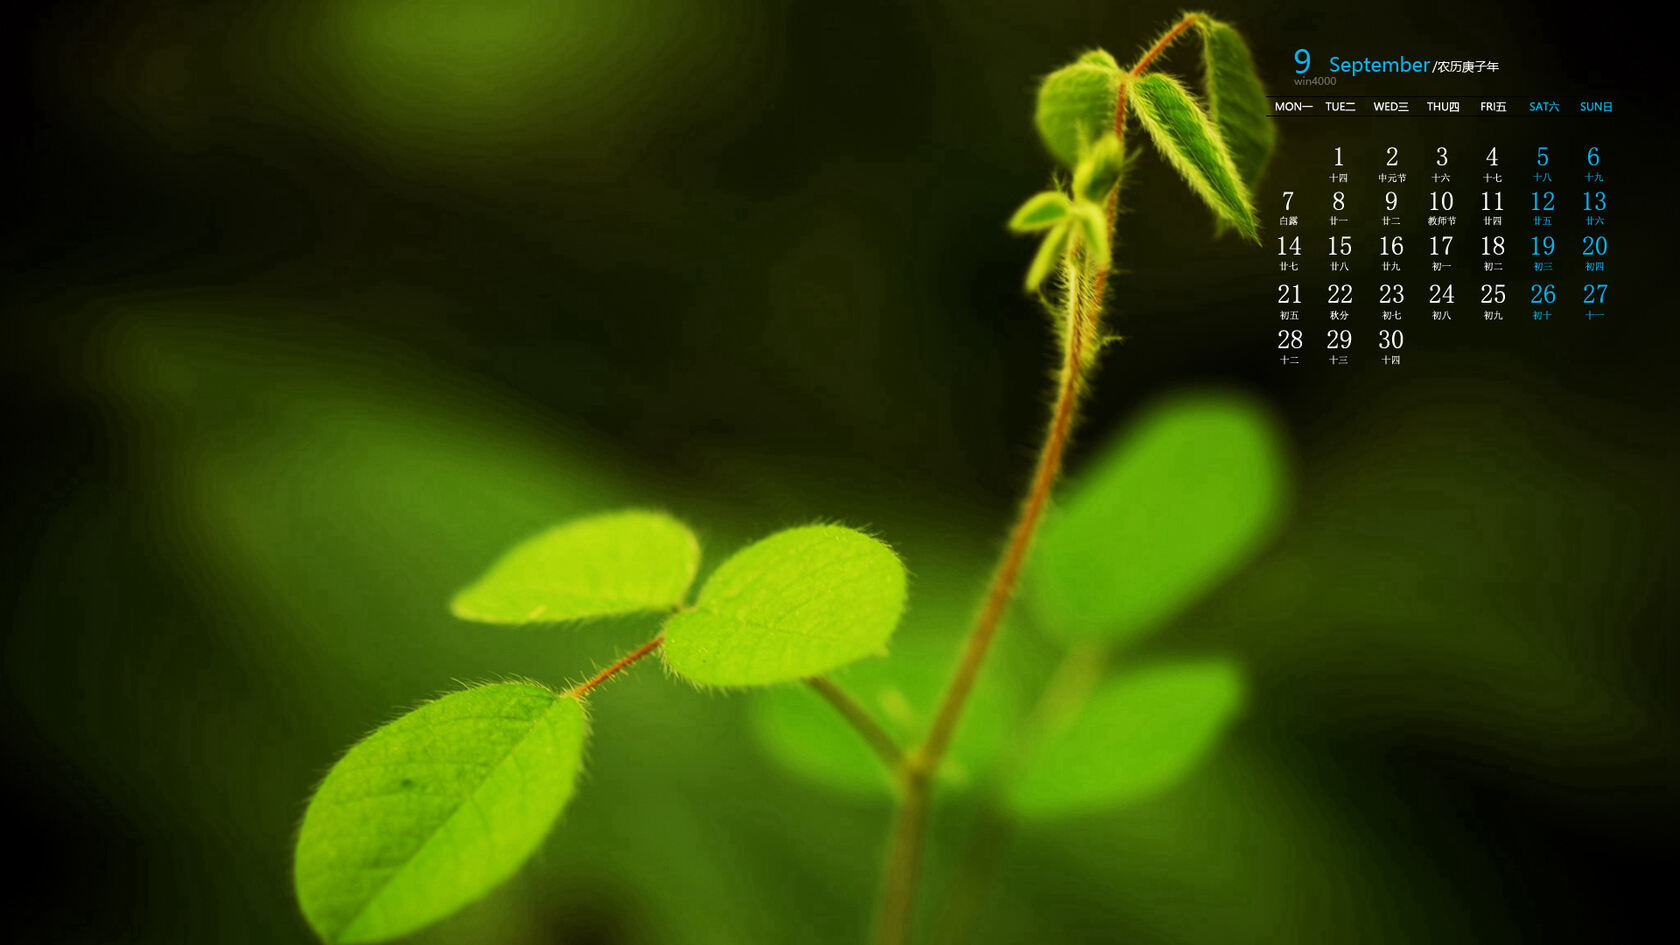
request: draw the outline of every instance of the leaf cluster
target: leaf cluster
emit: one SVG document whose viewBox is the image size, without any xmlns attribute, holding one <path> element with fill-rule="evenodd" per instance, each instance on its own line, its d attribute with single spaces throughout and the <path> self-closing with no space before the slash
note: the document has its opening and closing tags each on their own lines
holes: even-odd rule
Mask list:
<svg viewBox="0 0 1680 945">
<path fill-rule="evenodd" d="M 421 706 L 367 736 L 334 765 L 309 803 L 296 847 L 294 877 L 299 902 L 313 929 L 329 943 L 393 939 L 443 918 L 479 897 L 514 873 L 549 831 L 572 793 L 588 735 L 586 705 L 594 686 L 623 665 L 623 661 L 596 679 L 561 693 L 524 681 L 471 687 Z M 837 525 L 812 525 L 778 532 L 736 553 L 709 575 L 692 605 L 684 603 L 700 561 L 698 540 L 684 524 L 658 511 L 630 510 L 589 517 L 551 528 L 514 546 L 450 602 L 453 612 L 466 619 L 494 624 L 560 623 L 630 613 L 669 611 L 661 635 L 636 655 L 658 646 L 671 673 L 703 687 L 764 686 L 807 679 L 883 651 L 902 613 L 906 594 L 905 568 L 893 550 L 866 534 Z"/>
<path fill-rule="evenodd" d="M 1136 643 L 1174 618 L 1257 550 L 1281 520 L 1288 480 L 1280 437 L 1270 415 L 1242 397 L 1208 394 L 1177 398 L 1150 411 L 1076 482 L 1043 530 L 1025 588 L 1034 627 L 1074 655 L 1101 654 L 1089 680 L 1030 711 L 1004 674 L 982 677 L 975 717 L 939 776 L 950 788 L 988 784 L 1015 815 L 1033 820 L 1135 804 L 1173 785 L 1211 751 L 1244 703 L 1242 672 L 1231 659 L 1213 656 L 1150 660 L 1109 672 L 1109 651 Z M 896 739 L 916 732 L 946 676 L 924 639 L 890 661 L 857 661 L 884 651 L 905 607 L 906 569 L 890 548 L 861 532 L 831 524 L 782 530 L 739 551 L 716 568 L 686 604 L 700 561 L 699 543 L 686 525 L 661 512 L 628 509 L 567 522 L 516 544 L 450 601 L 455 614 L 478 622 L 509 625 L 552 624 L 637 612 L 667 612 L 657 646 L 670 673 L 705 687 L 765 687 L 750 718 L 765 750 L 799 774 L 847 791 L 884 789 L 890 782 L 854 730 L 806 687 L 772 687 L 840 671 L 847 692 Z M 382 941 L 420 929 L 476 900 L 514 874 L 552 828 L 573 793 L 588 737 L 588 706 L 595 681 L 560 692 L 529 681 L 472 686 L 418 707 L 362 739 L 333 766 L 309 803 L 295 850 L 295 886 L 304 915 L 328 942 Z"/>
<path fill-rule="evenodd" d="M 1038 92 L 1035 121 L 1043 143 L 1060 164 L 1074 172 L 1070 184 L 1032 196 L 1008 222 L 1015 233 L 1046 233 L 1027 273 L 1026 288 L 1036 292 L 1064 258 L 1079 256 L 1105 271 L 1124 154 L 1124 130 L 1127 113 L 1137 116 L 1155 148 L 1214 214 L 1219 229 L 1232 228 L 1247 239 L 1258 241 L 1258 225 L 1251 197 L 1275 145 L 1276 133 L 1268 113 L 1268 103 L 1248 47 L 1234 27 L 1201 13 L 1185 18 L 1202 46 L 1201 100 L 1173 76 L 1152 69 L 1154 51 L 1127 71 L 1105 50 L 1092 50 L 1043 79 Z M 1101 206 L 1102 238 L 1091 220 Z"/>
<path fill-rule="evenodd" d="M 1109 227 L 1104 207 L 1118 186 L 1124 171 L 1124 158 L 1119 138 L 1111 133 L 1099 137 L 1094 144 L 1082 147 L 1069 194 L 1059 190 L 1042 192 L 1029 199 L 1012 217 L 1007 226 L 1016 233 L 1045 233 L 1028 273 L 1025 284 L 1029 291 L 1036 290 L 1066 256 L 1076 253 L 1082 262 L 1098 269 L 1106 269 L 1110 263 Z"/>
</svg>

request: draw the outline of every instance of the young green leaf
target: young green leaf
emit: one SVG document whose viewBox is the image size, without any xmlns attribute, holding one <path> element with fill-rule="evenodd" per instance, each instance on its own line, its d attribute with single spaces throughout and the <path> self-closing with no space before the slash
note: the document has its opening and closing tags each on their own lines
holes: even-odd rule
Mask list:
<svg viewBox="0 0 1680 945">
<path fill-rule="evenodd" d="M 1094 48 L 1084 53 L 1076 60 L 1076 64 L 1091 65 L 1118 72 L 1122 69 L 1119 64 L 1110 53 L 1100 48 Z"/>
<path fill-rule="evenodd" d="M 1098 688 L 1071 722 L 1040 744 L 1022 774 L 1008 789 L 1013 809 L 1028 817 L 1052 817 L 1108 809 L 1140 801 L 1173 786 L 1207 755 L 1237 714 L 1242 703 L 1243 683 L 1237 666 L 1228 660 L 1165 663 L 1133 671 Z"/>
<path fill-rule="evenodd" d="M 1123 73 L 1113 58 L 1101 50 L 1094 50 L 1073 63 L 1052 73 L 1041 84 L 1038 94 L 1035 121 L 1042 139 L 1053 155 L 1070 169 L 1076 167 L 1085 149 L 1114 128 L 1117 98 Z"/>
<path fill-rule="evenodd" d="M 1249 400 L 1229 395 L 1183 396 L 1153 409 L 1123 438 L 1104 451 L 1074 485 L 1062 506 L 1047 519 L 1030 565 L 1028 594 L 1044 632 L 1066 641 L 1100 639 L 1118 642 L 1135 639 L 1163 624 L 1243 563 L 1278 524 L 1285 496 L 1286 472 L 1282 439 L 1268 413 Z"/>
<path fill-rule="evenodd" d="M 1078 199 L 1100 204 L 1105 203 L 1109 194 L 1120 181 L 1124 167 L 1122 147 L 1118 137 L 1110 132 L 1104 135 L 1085 152 L 1076 168 L 1073 184 L 1073 192 Z"/>
<path fill-rule="evenodd" d="M 1081 201 L 1074 207 L 1073 222 L 1087 261 L 1098 268 L 1106 268 L 1110 262 L 1110 251 L 1108 237 L 1107 221 L 1101 208 L 1088 201 Z"/>
<path fill-rule="evenodd" d="M 1128 100 L 1148 130 L 1157 148 L 1220 219 L 1237 228 L 1246 238 L 1258 240 L 1257 224 L 1246 188 L 1218 131 L 1192 97 L 1175 79 L 1160 73 L 1151 73 L 1129 84 Z"/>
<path fill-rule="evenodd" d="M 902 563 L 889 547 L 863 533 L 839 526 L 821 525 L 790 529 L 760 540 L 726 560 L 705 583 L 693 608 L 674 615 L 665 624 L 662 651 L 669 668 L 692 681 L 706 685 L 737 686 L 791 682 L 824 673 L 865 656 L 882 652 L 900 617 L 906 597 L 906 576 Z"/>
<path fill-rule="evenodd" d="M 1203 37 L 1204 78 L 1209 116 L 1215 125 L 1248 192 L 1253 193 L 1275 146 L 1276 130 L 1269 114 L 1269 103 L 1249 49 L 1239 33 L 1229 25 L 1203 16 L 1196 24 Z"/>
<path fill-rule="evenodd" d="M 419 708 L 381 728 L 353 747 L 331 770 L 308 805 L 295 851 L 295 887 L 303 913 L 320 938 L 330 943 L 373 942 L 401 936 L 451 914 L 508 878 L 538 846 L 572 793 L 587 727 L 580 701 L 534 685 L 509 683 L 483 686 L 453 693 Z"/>
<path fill-rule="evenodd" d="M 1029 233 L 1049 229 L 1064 219 L 1071 210 L 1072 205 L 1066 195 L 1056 191 L 1046 191 L 1034 195 L 1019 208 L 1008 222 L 1008 228 L 1015 233 Z"/>
<path fill-rule="evenodd" d="M 660 512 L 630 510 L 593 516 L 557 526 L 516 545 L 491 566 L 482 577 L 452 598 L 451 609 L 460 618 L 489 623 L 510 624 L 566 620 L 669 609 L 681 603 L 700 562 L 697 539 L 682 523 Z"/>
<path fill-rule="evenodd" d="M 1072 221 L 1064 220 L 1045 235 L 1029 267 L 1024 286 L 1029 293 L 1037 291 L 1043 283 L 1061 262 L 1068 245 L 1073 229 Z"/>
</svg>

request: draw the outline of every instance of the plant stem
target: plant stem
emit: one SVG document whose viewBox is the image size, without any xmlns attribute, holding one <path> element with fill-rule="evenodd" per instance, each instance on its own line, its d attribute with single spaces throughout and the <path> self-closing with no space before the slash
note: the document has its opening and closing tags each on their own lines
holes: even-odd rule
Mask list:
<svg viewBox="0 0 1680 945">
<path fill-rule="evenodd" d="M 988 802 L 978 815 L 980 821 L 971 833 L 965 852 L 956 867 L 958 875 L 952 884 L 948 898 L 939 914 L 940 925 L 934 934 L 934 940 L 944 945 L 965 945 L 981 937 L 975 933 L 988 905 L 988 892 L 994 883 L 1014 835 L 1016 822 L 998 803 Z"/>
<path fill-rule="evenodd" d="M 900 805 L 888 853 L 876 939 L 879 945 L 907 945 L 914 922 L 916 888 L 926 825 L 930 783 L 954 735 L 964 707 L 1012 597 L 1035 534 L 1058 477 L 1076 414 L 1091 346 L 1098 344 L 1097 327 L 1108 278 L 1107 267 L 1088 272 L 1079 264 L 1067 289 L 1068 316 L 1062 332 L 1063 354 L 1051 418 L 1025 498 L 953 674 L 936 711 L 929 733 L 921 744 L 905 754 L 900 770 Z M 1138 76 L 1201 17 L 1190 12 L 1158 39 L 1134 64 L 1129 75 Z M 1127 87 L 1123 81 L 1116 96 L 1115 134 L 1124 142 Z M 1112 238 L 1119 205 L 1117 187 L 1104 208 Z"/>
<path fill-rule="evenodd" d="M 1154 45 L 1139 58 L 1130 71 L 1131 75 L 1138 76 L 1175 41 L 1201 18 L 1202 14 L 1192 12 L 1185 14 L 1183 18 L 1160 37 Z"/>
<path fill-rule="evenodd" d="M 1085 643 L 1069 648 L 1020 727 L 1008 751 L 994 768 L 981 806 L 979 827 L 974 831 L 958 867 L 959 874 L 952 884 L 949 899 L 940 914 L 943 925 L 937 941 L 949 945 L 971 941 L 988 900 L 987 894 L 994 881 L 1017 823 L 1007 804 L 1007 791 L 1012 781 L 1029 765 L 1041 742 L 1062 730 L 1085 704 L 1106 669 L 1110 647 L 1105 643 Z"/>
<path fill-rule="evenodd" d="M 1156 43 L 1141 56 L 1129 71 L 1130 76 L 1137 77 L 1175 41 L 1201 18 L 1201 13 L 1188 13 L 1182 19 L 1159 38 Z M 1122 81 L 1117 95 L 1114 132 L 1123 142 L 1126 120 L 1126 85 Z M 1109 217 L 1112 226 L 1114 212 L 1111 205 Z"/>
<path fill-rule="evenodd" d="M 929 770 L 921 766 L 917 754 L 911 753 L 900 772 L 900 801 L 887 856 L 877 928 L 877 942 L 881 945 L 906 945 L 914 923 L 916 890 L 929 801 Z"/>
<path fill-rule="evenodd" d="M 1059 472 L 1077 406 L 1092 327 L 1097 321 L 1108 277 L 1107 267 L 1089 274 L 1089 290 L 1082 275 L 1069 288 L 1069 316 L 1064 337 L 1064 354 L 1052 418 L 1026 497 L 950 684 L 944 695 L 929 734 L 918 753 L 927 769 L 935 769 L 947 748 L 964 705 L 1010 599 L 1033 538 Z M 1137 77 L 1201 16 L 1190 12 L 1164 34 L 1134 65 L 1129 73 Z M 1121 85 L 1117 102 L 1116 134 L 1123 134 L 1125 85 Z M 1108 223 L 1112 232 L 1118 206 L 1117 192 L 1107 203 Z"/>
<path fill-rule="evenodd" d="M 904 761 L 904 752 L 894 738 L 854 699 L 836 684 L 824 677 L 812 677 L 806 681 L 811 687 L 834 707 L 857 731 L 870 747 L 895 774 L 902 768 Z"/>
<path fill-rule="evenodd" d="M 660 646 L 663 634 L 659 634 L 639 647 L 639 648 L 616 661 L 586 682 L 569 690 L 567 694 L 574 697 L 580 697 L 647 655 Z"/>
<path fill-rule="evenodd" d="M 1076 413 L 1085 361 L 1084 347 L 1094 300 L 1101 298 L 1081 285 L 1087 277 L 1077 276 L 1068 291 L 1068 322 L 1064 335 L 1064 352 L 1050 424 L 1022 507 L 951 680 L 943 696 L 926 740 L 908 754 L 901 775 L 901 802 L 888 857 L 877 938 L 880 945 L 903 945 L 909 940 L 931 779 L 950 744 L 961 714 L 1009 602 L 1058 474 Z M 1092 284 L 1100 286 L 1102 275 L 1096 275 Z"/>
<path fill-rule="evenodd" d="M 1070 291 L 1070 322 L 1051 420 L 1019 517 L 1015 523 L 958 664 L 920 752 L 927 768 L 935 768 L 947 749 L 967 699 L 1012 596 L 1023 565 L 1060 469 L 1076 412 L 1085 353 L 1082 349 L 1088 332 L 1083 329 L 1089 316 L 1086 293 L 1075 286 Z"/>
</svg>

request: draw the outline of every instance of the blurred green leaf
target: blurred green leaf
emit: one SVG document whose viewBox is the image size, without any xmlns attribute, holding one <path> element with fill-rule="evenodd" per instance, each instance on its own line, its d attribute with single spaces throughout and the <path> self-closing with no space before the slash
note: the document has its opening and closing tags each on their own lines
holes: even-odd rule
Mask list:
<svg viewBox="0 0 1680 945">
<path fill-rule="evenodd" d="M 1067 196 L 1057 191 L 1048 191 L 1036 194 L 1025 202 L 1015 213 L 1008 222 L 1009 229 L 1018 233 L 1028 233 L 1048 229 L 1065 218 L 1070 211 L 1071 204 Z"/>
<path fill-rule="evenodd" d="M 1071 223 L 1075 226 L 1087 263 L 1100 268 L 1106 268 L 1110 262 L 1110 253 L 1107 222 L 1101 207 L 1087 201 L 1082 201 L 1075 206 Z"/>
<path fill-rule="evenodd" d="M 1119 64 L 1110 53 L 1100 48 L 1094 48 L 1084 53 L 1076 60 L 1076 64 L 1090 65 L 1116 71 L 1120 70 Z"/>
<path fill-rule="evenodd" d="M 664 658 L 674 671 L 695 682 L 708 685 L 757 685 L 794 681 L 821 674 L 870 654 L 882 652 L 901 615 L 906 595 L 906 574 L 898 556 L 883 543 L 847 527 L 823 525 L 790 529 L 765 538 L 732 556 L 707 580 L 693 608 L 674 615 L 665 624 Z"/>
<path fill-rule="evenodd" d="M 1248 192 L 1218 131 L 1189 93 L 1175 79 L 1160 73 L 1152 73 L 1130 83 L 1128 99 L 1149 132 L 1158 149 L 1220 219 L 1234 226 L 1248 239 L 1257 239 L 1257 226 Z"/>
<path fill-rule="evenodd" d="M 1105 134 L 1083 154 L 1076 169 L 1073 184 L 1073 192 L 1078 199 L 1100 204 L 1106 201 L 1110 193 L 1120 181 L 1124 168 L 1124 155 L 1119 137 L 1111 132 Z"/>
<path fill-rule="evenodd" d="M 1072 222 L 1064 220 L 1045 235 L 1029 267 L 1024 286 L 1028 292 L 1036 291 L 1062 261 L 1072 234 Z"/>
<path fill-rule="evenodd" d="M 1070 169 L 1075 168 L 1086 148 L 1114 129 L 1118 93 L 1122 77 L 1120 68 L 1110 55 L 1100 50 L 1093 50 L 1074 63 L 1052 73 L 1043 81 L 1038 92 L 1035 122 L 1042 139 L 1053 155 Z"/>
<path fill-rule="evenodd" d="M 1031 756 L 1030 764 L 1008 790 L 1013 809 L 1029 817 L 1051 817 L 1111 808 L 1135 802 L 1171 787 L 1208 753 L 1241 707 L 1243 686 L 1238 667 L 1227 660 L 1159 664 L 1134 671 L 1099 687 L 1069 724 L 1047 738 Z"/>
<path fill-rule="evenodd" d="M 431 702 L 381 728 L 352 748 L 328 773 L 306 811 L 295 854 L 295 884 L 300 905 L 314 930 L 329 943 L 379 941 L 401 936 L 447 916 L 509 877 L 536 848 L 570 797 L 579 767 L 586 726 L 580 701 L 534 685 L 509 683 L 467 689 Z"/>
<path fill-rule="evenodd" d="M 455 596 L 450 607 L 457 617 L 483 622 L 509 624 L 566 620 L 668 609 L 681 603 L 694 576 L 701 556 L 696 538 L 684 524 L 661 512 L 630 510 L 597 515 L 556 526 L 515 546 L 492 565 L 488 572 Z"/>
<path fill-rule="evenodd" d="M 1242 181 L 1250 193 L 1254 191 L 1275 146 L 1277 131 L 1269 115 L 1270 106 L 1249 49 L 1239 33 L 1227 24 L 1203 16 L 1197 24 L 1203 37 L 1204 77 L 1209 116 L 1219 131 Z"/>
<path fill-rule="evenodd" d="M 1267 413 L 1250 400 L 1232 395 L 1183 395 L 1154 408 L 1089 466 L 1045 525 L 1031 564 L 1029 594 L 1044 631 L 1062 640 L 1097 639 L 1124 641 L 1139 638 L 1179 612 L 1245 561 L 1279 522 L 1287 488 L 1282 437 Z"/>
</svg>

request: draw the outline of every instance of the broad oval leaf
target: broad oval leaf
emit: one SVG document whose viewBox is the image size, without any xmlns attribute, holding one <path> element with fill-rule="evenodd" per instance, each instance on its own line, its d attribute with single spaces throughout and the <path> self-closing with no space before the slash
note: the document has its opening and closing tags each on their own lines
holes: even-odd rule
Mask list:
<svg viewBox="0 0 1680 945">
<path fill-rule="evenodd" d="M 1146 799 L 1175 785 L 1207 754 L 1240 710 L 1243 696 L 1242 675 L 1235 664 L 1225 659 L 1161 664 L 1136 670 L 1101 685 L 1070 722 L 1046 739 L 1031 756 L 1028 766 L 1009 787 L 1010 804 L 1021 814 L 1031 817 L 1054 817 L 1112 808 Z"/>
<path fill-rule="evenodd" d="M 1233 226 L 1247 238 L 1258 240 L 1257 224 L 1248 192 L 1219 133 L 1202 109 L 1180 83 L 1165 74 L 1153 73 L 1129 83 L 1127 98 L 1149 132 L 1157 148 L 1220 219 Z"/>
<path fill-rule="evenodd" d="M 1250 399 L 1228 394 L 1184 395 L 1155 407 L 1095 459 L 1046 522 L 1030 565 L 1029 596 L 1042 630 L 1063 640 L 1135 640 L 1179 613 L 1251 556 L 1281 520 L 1287 477 L 1283 439 L 1269 413 Z"/>
<path fill-rule="evenodd" d="M 559 621 L 669 609 L 681 603 L 694 577 L 700 556 L 697 540 L 686 526 L 663 512 L 630 510 L 597 515 L 563 524 L 521 542 L 497 560 L 482 577 L 455 595 L 450 609 L 462 619 L 501 624 Z"/>
<path fill-rule="evenodd" d="M 840 526 L 820 525 L 786 530 L 756 542 L 725 561 L 705 583 L 693 608 L 672 616 L 665 624 L 662 652 L 670 669 L 699 684 L 726 686 L 759 685 L 794 681 L 821 674 L 870 654 L 882 652 L 902 613 L 906 592 L 906 571 L 895 553 L 884 544 L 860 532 Z"/>
<path fill-rule="evenodd" d="M 587 727 L 579 700 L 533 685 L 508 682 L 459 691 L 427 704 L 382 727 L 353 747 L 331 770 L 309 803 L 296 847 L 294 879 L 299 903 L 312 928 L 326 941 L 336 943 L 380 941 L 400 936 L 447 916 L 507 879 L 539 845 L 572 793 Z"/>
<path fill-rule="evenodd" d="M 1123 74 L 1111 56 L 1097 49 L 1045 78 L 1038 91 L 1035 122 L 1042 139 L 1053 155 L 1069 169 L 1076 167 L 1085 149 L 1114 129 L 1118 93 Z"/>
<path fill-rule="evenodd" d="M 1249 193 L 1253 193 L 1275 147 L 1277 132 L 1270 115 L 1270 106 L 1249 49 L 1239 33 L 1227 24 L 1203 16 L 1197 23 L 1203 38 L 1204 77 L 1209 116 L 1220 133 L 1240 177 Z"/>
</svg>

